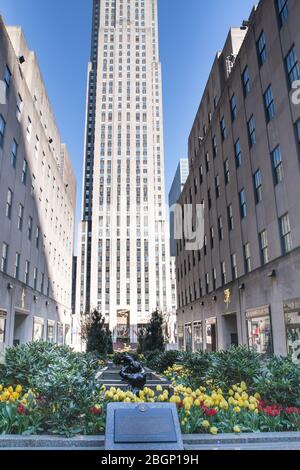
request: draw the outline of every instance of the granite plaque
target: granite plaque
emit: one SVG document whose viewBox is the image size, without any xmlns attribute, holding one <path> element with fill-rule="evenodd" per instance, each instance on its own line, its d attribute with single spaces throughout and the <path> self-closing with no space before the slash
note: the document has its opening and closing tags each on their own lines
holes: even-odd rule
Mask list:
<svg viewBox="0 0 300 470">
<path fill-rule="evenodd" d="M 116 403 L 109 403 L 107 410 L 107 417 L 105 447 L 108 450 L 182 450 L 183 446 L 176 405 L 168 403 L 142 403 L 138 404 Z"/>
</svg>

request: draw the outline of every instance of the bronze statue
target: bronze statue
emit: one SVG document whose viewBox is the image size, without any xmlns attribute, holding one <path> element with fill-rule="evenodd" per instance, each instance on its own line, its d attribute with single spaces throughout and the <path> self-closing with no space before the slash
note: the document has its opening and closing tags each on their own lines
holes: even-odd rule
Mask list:
<svg viewBox="0 0 300 470">
<path fill-rule="evenodd" d="M 138 393 L 142 389 L 143 389 L 146 383 L 146 374 L 145 370 L 139 362 L 135 361 L 133 357 L 126 353 L 123 357 L 122 362 L 123 362 L 123 366 L 120 372 L 121 378 L 129 384 L 133 393 Z"/>
</svg>

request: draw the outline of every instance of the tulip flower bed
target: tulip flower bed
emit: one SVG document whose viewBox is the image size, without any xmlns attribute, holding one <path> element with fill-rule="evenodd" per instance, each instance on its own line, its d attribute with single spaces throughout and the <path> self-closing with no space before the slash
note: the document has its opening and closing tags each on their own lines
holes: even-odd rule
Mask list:
<svg viewBox="0 0 300 470">
<path fill-rule="evenodd" d="M 204 433 L 216 434 L 227 433 L 300 431 L 300 368 L 287 358 L 277 358 L 265 359 L 243 348 L 234 348 L 227 352 L 211 353 L 162 353 L 154 358 L 154 353 L 147 357 L 156 362 L 156 369 L 168 379 L 171 385 L 167 387 L 158 386 L 154 389 L 146 387 L 136 395 L 127 389 L 114 388 L 106 389 L 97 382 L 97 373 L 105 364 L 105 359 L 86 354 L 74 353 L 68 348 L 42 343 L 36 343 L 7 349 L 0 365 L 0 434 L 50 434 L 70 437 L 78 434 L 89 435 L 103 434 L 105 430 L 106 407 L 109 402 L 139 403 L 144 402 L 173 402 L 177 407 L 183 434 Z"/>
<path fill-rule="evenodd" d="M 114 387 L 104 392 L 103 398 L 106 403 L 113 401 L 131 403 L 150 402 L 166 402 L 175 403 L 177 407 L 183 434 L 204 433 L 216 434 L 222 433 L 300 431 L 300 408 L 294 407 L 286 407 L 276 404 L 271 405 L 263 402 L 259 393 L 248 394 L 247 386 L 244 382 L 234 385 L 228 390 L 215 389 L 212 383 L 208 383 L 206 387 L 201 387 L 194 390 L 181 384 L 179 385 L 174 382 L 169 389 L 163 390 L 161 386 L 157 386 L 156 391 L 146 387 L 136 395 L 131 392 L 126 392 Z M 176 374 L 179 368 L 175 368 Z"/>
</svg>

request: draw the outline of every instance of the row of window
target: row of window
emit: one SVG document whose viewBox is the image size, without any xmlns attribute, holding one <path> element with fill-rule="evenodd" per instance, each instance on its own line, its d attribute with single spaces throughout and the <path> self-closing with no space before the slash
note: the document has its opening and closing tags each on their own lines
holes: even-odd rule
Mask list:
<svg viewBox="0 0 300 470">
<path fill-rule="evenodd" d="M 200 279 L 198 289 L 196 283 L 194 283 L 194 289 L 191 287 L 178 295 L 178 306 L 182 307 L 201 298 L 217 289 L 217 270 L 213 268 L 211 277 L 212 281 L 211 286 L 209 273 L 205 273 L 205 290 Z M 226 261 L 221 262 L 220 270 L 221 274 L 221 286 L 224 287 L 227 283 L 236 280 L 240 275 L 247 274 L 252 271 L 252 261 L 250 244 L 246 243 L 243 247 L 244 269 L 242 273 L 238 271 L 237 256 L 235 252 L 231 256 L 231 281 L 227 278 Z M 293 248 L 292 237 L 289 214 L 286 214 L 279 219 L 279 227 L 282 250 L 282 254 L 288 254 Z M 192 265 L 196 267 L 196 251 L 191 255 L 188 256 L 177 270 L 177 278 L 178 282 L 184 278 L 192 269 Z M 267 231 L 265 230 L 259 234 L 259 244 L 261 260 L 262 265 L 269 263 L 269 248 Z M 198 262 L 202 261 L 201 260 L 200 250 L 198 253 Z M 211 244 L 213 247 L 213 232 L 211 232 Z M 206 241 L 204 247 L 204 253 L 206 253 Z"/>
</svg>

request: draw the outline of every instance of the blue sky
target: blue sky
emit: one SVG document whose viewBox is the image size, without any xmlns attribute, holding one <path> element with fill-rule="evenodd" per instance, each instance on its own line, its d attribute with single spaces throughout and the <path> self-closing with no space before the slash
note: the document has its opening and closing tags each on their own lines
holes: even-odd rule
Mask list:
<svg viewBox="0 0 300 470">
<path fill-rule="evenodd" d="M 179 158 L 186 156 L 187 150 L 187 140 L 216 51 L 222 48 L 230 26 L 241 26 L 242 20 L 248 18 L 255 0 L 159 0 L 160 56 L 163 68 L 163 84 L 165 147 L 166 193 L 170 188 Z M 0 0 L 0 12 L 7 24 L 17 24 L 23 27 L 29 46 L 36 51 L 49 96 L 63 140 L 69 148 L 78 182 L 78 195 L 77 214 L 80 218 L 85 102 L 87 67 L 89 57 L 92 0 Z"/>
</svg>

